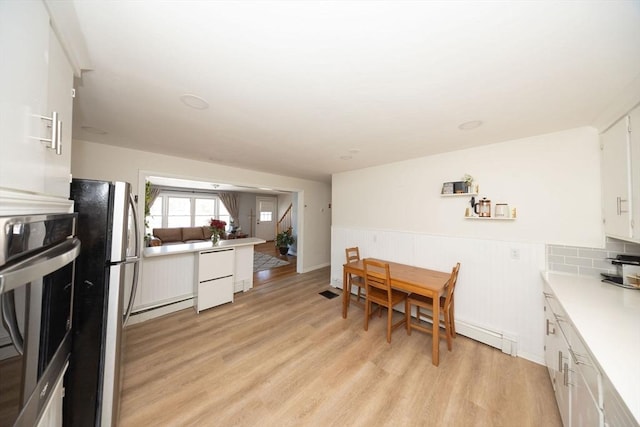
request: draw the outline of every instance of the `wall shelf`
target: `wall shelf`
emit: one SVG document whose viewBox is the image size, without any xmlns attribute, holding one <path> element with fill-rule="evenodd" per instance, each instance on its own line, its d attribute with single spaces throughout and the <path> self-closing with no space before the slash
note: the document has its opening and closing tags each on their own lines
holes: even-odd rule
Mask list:
<svg viewBox="0 0 640 427">
<path fill-rule="evenodd" d="M 441 197 L 454 197 L 467 196 L 469 197 L 474 196 L 478 196 L 478 193 L 452 193 L 450 194 L 441 194 Z"/>
<path fill-rule="evenodd" d="M 512 221 L 516 219 L 517 218 L 513 218 L 509 217 L 510 218 L 502 217 L 486 217 L 468 216 L 463 217 L 466 219 L 479 220 L 488 220 L 507 221 Z"/>
</svg>

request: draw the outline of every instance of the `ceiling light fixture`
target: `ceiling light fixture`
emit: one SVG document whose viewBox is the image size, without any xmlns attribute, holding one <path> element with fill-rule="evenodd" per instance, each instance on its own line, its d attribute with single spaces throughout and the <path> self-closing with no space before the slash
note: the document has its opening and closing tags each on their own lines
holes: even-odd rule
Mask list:
<svg viewBox="0 0 640 427">
<path fill-rule="evenodd" d="M 483 122 L 479 120 L 473 120 L 475 121 L 470 121 L 462 123 L 457 127 L 461 130 L 471 130 L 475 129 L 479 127 L 483 124 Z"/>
<path fill-rule="evenodd" d="M 191 108 L 200 110 L 204 110 L 209 108 L 209 103 L 201 97 L 191 94 L 185 94 L 179 97 L 182 103 Z"/>
</svg>

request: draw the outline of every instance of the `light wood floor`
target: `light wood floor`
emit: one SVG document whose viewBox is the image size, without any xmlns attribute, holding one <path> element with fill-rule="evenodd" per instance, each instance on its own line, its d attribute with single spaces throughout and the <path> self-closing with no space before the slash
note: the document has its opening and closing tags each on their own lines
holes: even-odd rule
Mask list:
<svg viewBox="0 0 640 427">
<path fill-rule="evenodd" d="M 435 368 L 430 361 L 431 337 L 416 331 L 409 337 L 402 328 L 394 332 L 391 345 L 385 342 L 385 317 L 371 319 L 368 333 L 363 330 L 363 309 L 351 306 L 348 319 L 341 319 L 341 298 L 326 299 L 317 293 L 329 289 L 329 267 L 305 274 L 293 274 L 236 296 L 234 303 L 196 313 L 188 309 L 127 328 L 124 374 L 120 426 L 499 426 L 562 426 L 546 368 L 523 359 L 512 357 L 462 336 L 455 339 L 452 353 L 446 352 L 446 343 L 441 341 L 441 365 Z"/>
<path fill-rule="evenodd" d="M 290 255 L 280 255 L 278 248 L 275 246 L 273 241 L 269 241 L 265 243 L 253 246 L 255 251 L 265 253 L 278 258 L 289 262 L 289 264 L 287 265 L 257 272 L 254 273 L 253 282 L 254 288 L 264 285 L 273 283 L 292 275 L 296 275 L 296 269 L 297 257 Z"/>
</svg>

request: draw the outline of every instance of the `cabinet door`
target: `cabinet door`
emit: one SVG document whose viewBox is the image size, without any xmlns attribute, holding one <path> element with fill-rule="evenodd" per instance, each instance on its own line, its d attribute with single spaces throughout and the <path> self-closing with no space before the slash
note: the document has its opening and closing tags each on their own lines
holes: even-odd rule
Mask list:
<svg viewBox="0 0 640 427">
<path fill-rule="evenodd" d="M 640 106 L 629 114 L 630 140 L 631 162 L 632 168 L 631 181 L 632 215 L 632 231 L 634 240 L 640 241 Z"/>
<path fill-rule="evenodd" d="M 559 347 L 558 343 L 560 331 L 558 327 L 552 310 L 546 297 L 544 309 L 545 313 L 545 338 L 544 342 L 545 348 L 545 363 L 548 369 L 554 390 L 557 388 L 557 382 L 558 372 L 562 370 L 561 360 L 559 363 L 558 354 Z"/>
<path fill-rule="evenodd" d="M 572 376 L 571 405 L 571 418 L 572 426 L 580 427 L 587 426 L 598 426 L 602 425 L 604 418 L 603 414 L 598 405 L 594 400 L 590 392 L 586 381 L 582 374 L 579 366 L 574 365 L 575 370 Z"/>
<path fill-rule="evenodd" d="M 234 296 L 233 289 L 233 276 L 228 276 L 223 278 L 210 280 L 205 282 L 200 282 L 198 285 L 197 295 L 195 297 L 195 302 L 196 312 L 199 313 L 200 311 L 233 301 Z"/>
<path fill-rule="evenodd" d="M 253 287 L 253 268 L 254 248 L 252 244 L 248 246 L 243 246 L 235 248 L 234 288 L 234 292 L 247 291 Z"/>
<path fill-rule="evenodd" d="M 0 187 L 40 193 L 44 192 L 43 167 L 47 148 L 38 138 L 47 136 L 46 122 L 38 117 L 47 113 L 48 52 L 49 46 L 49 15 L 42 1 L 0 1 L 0 56 L 3 64 L 0 68 L 0 150 Z"/>
<path fill-rule="evenodd" d="M 632 238 L 630 210 L 631 206 L 630 193 L 630 159 L 627 118 L 617 123 L 606 132 L 601 135 L 602 153 L 602 183 L 604 224 L 605 232 L 609 236 L 627 239 Z"/>
<path fill-rule="evenodd" d="M 54 111 L 58 112 L 58 117 L 61 124 L 61 149 L 58 155 L 55 150 L 45 150 L 45 163 L 44 192 L 49 195 L 69 198 L 70 185 L 72 116 L 73 100 L 72 94 L 73 86 L 73 70 L 55 33 L 50 29 L 49 40 L 49 61 L 48 94 L 48 114 Z"/>
<path fill-rule="evenodd" d="M 234 265 L 234 248 L 229 249 L 215 250 L 202 252 L 199 254 L 198 267 L 198 281 L 203 282 L 209 280 L 233 275 Z"/>
</svg>

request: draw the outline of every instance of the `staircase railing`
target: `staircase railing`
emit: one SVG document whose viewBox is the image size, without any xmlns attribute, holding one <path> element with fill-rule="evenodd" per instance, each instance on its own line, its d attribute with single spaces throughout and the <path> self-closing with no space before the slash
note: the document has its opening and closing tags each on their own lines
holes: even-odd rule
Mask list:
<svg viewBox="0 0 640 427">
<path fill-rule="evenodd" d="M 278 221 L 276 227 L 276 235 L 283 231 L 292 230 L 292 203 L 290 205 Z"/>
</svg>

